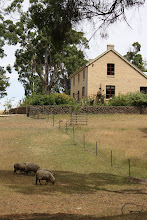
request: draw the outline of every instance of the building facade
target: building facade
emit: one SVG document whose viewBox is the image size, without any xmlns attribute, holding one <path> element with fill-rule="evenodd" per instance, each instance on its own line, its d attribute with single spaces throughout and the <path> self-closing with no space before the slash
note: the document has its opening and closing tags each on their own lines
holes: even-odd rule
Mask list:
<svg viewBox="0 0 147 220">
<path fill-rule="evenodd" d="M 98 90 L 108 99 L 112 97 L 113 95 L 124 94 L 131 92 L 141 91 L 142 92 L 147 93 L 147 76 L 141 71 L 133 65 L 122 56 L 116 51 L 114 49 L 114 45 L 107 45 L 107 50 L 102 54 L 93 60 L 89 60 L 89 62 L 85 66 L 81 67 L 78 71 L 71 75 L 71 84 L 70 93 L 71 97 L 75 98 L 78 100 L 85 97 L 89 97 L 97 94 Z"/>
</svg>

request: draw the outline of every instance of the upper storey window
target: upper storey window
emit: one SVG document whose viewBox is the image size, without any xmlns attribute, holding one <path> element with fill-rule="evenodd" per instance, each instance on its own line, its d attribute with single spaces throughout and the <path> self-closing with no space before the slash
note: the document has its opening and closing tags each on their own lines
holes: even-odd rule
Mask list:
<svg viewBox="0 0 147 220">
<path fill-rule="evenodd" d="M 115 65 L 113 64 L 107 64 L 107 75 L 114 75 L 115 69 Z"/>
<path fill-rule="evenodd" d="M 85 70 L 83 70 L 83 80 L 85 80 Z"/>
<path fill-rule="evenodd" d="M 73 77 L 73 86 L 75 86 L 75 77 Z"/>
<path fill-rule="evenodd" d="M 80 81 L 80 74 L 78 74 L 78 84 Z"/>
</svg>

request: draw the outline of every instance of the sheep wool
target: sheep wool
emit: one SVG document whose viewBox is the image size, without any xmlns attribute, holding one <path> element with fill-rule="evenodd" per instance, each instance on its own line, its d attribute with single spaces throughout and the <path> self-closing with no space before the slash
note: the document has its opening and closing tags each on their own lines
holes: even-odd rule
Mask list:
<svg viewBox="0 0 147 220">
<path fill-rule="evenodd" d="M 17 173 L 18 170 L 21 172 L 19 173 L 26 172 L 27 168 L 26 169 L 26 164 L 22 163 L 15 163 L 14 166 L 14 173 Z"/>
<path fill-rule="evenodd" d="M 46 183 L 51 182 L 53 185 L 55 182 L 55 178 L 51 172 L 46 169 L 39 169 L 36 173 L 36 184 L 37 186 L 38 179 L 41 186 L 41 181 L 39 180 L 46 180 Z"/>
<path fill-rule="evenodd" d="M 36 173 L 39 168 L 40 170 L 40 166 L 36 164 L 28 162 L 24 163 L 26 165 L 26 169 L 27 175 L 29 171 L 30 173 L 33 172 L 34 172 L 34 176 L 35 174 Z"/>
</svg>

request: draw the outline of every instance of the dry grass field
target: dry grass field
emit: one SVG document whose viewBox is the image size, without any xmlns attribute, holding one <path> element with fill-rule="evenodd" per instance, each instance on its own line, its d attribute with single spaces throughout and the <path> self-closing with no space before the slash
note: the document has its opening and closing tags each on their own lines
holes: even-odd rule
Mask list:
<svg viewBox="0 0 147 220">
<path fill-rule="evenodd" d="M 113 162 L 116 167 L 120 167 L 120 169 L 124 174 L 128 172 L 128 158 L 131 162 L 131 171 L 133 176 L 142 177 L 147 177 L 147 115 L 123 115 L 117 114 L 119 115 L 97 115 L 99 116 L 91 115 L 90 118 L 89 125 L 80 131 L 81 128 L 76 128 L 77 132 L 76 136 L 78 141 L 82 142 L 83 135 L 85 135 L 85 142 L 87 142 L 87 148 L 95 151 L 96 141 L 98 144 L 98 152 L 99 156 L 110 164 L 111 150 L 113 155 Z"/>
<path fill-rule="evenodd" d="M 145 180 L 147 177 L 147 115 L 121 115 L 88 115 L 88 125 L 79 126 L 75 126 L 75 139 L 73 136 L 73 128 L 69 126 L 66 131 L 66 119 L 69 123 L 69 115 L 55 115 L 54 128 L 52 118 L 46 119 L 35 119 L 29 118 L 24 115 L 12 115 L 9 117 L 0 117 L 0 215 L 0 219 L 45 219 L 71 219 L 78 220 L 93 219 L 120 220 L 124 219 L 133 220 L 139 220 L 146 219 L 147 215 L 147 186 Z M 55 175 L 56 181 L 54 186 L 50 184 L 46 185 L 35 185 L 35 177 L 32 175 L 13 175 L 13 165 L 17 162 L 33 162 L 38 164 L 43 168 L 47 168 L 53 171 Z M 131 162 L 131 175 L 138 179 L 128 178 L 128 158 Z M 111 167 L 110 153 L 112 149 L 113 155 L 113 166 Z M 95 155 L 95 149 L 96 141 L 98 144 L 98 156 Z M 62 120 L 60 130 L 59 123 L 60 118 Z M 85 135 L 85 146 L 82 142 Z"/>
</svg>

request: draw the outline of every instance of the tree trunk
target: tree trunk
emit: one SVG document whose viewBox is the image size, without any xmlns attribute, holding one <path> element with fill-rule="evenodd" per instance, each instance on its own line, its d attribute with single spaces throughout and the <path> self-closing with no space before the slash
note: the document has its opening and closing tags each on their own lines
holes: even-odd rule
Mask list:
<svg viewBox="0 0 147 220">
<path fill-rule="evenodd" d="M 49 87 L 48 83 L 49 85 L 49 78 L 48 80 L 49 74 L 49 67 L 48 60 L 50 53 L 50 52 L 49 48 L 46 48 L 45 57 L 45 94 L 49 94 L 50 93 L 48 87 Z"/>
</svg>

